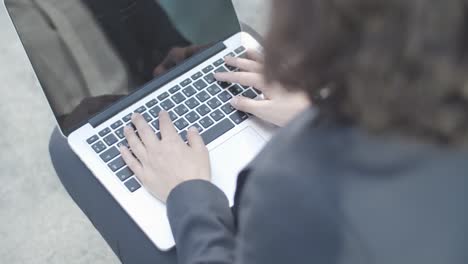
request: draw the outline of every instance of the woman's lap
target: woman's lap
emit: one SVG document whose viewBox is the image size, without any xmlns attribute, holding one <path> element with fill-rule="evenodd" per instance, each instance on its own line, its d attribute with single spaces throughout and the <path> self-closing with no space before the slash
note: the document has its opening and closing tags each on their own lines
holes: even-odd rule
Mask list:
<svg viewBox="0 0 468 264">
<path fill-rule="evenodd" d="M 176 263 L 176 255 L 175 250 L 168 252 L 159 251 L 120 206 L 72 151 L 69 147 L 66 140 L 57 129 L 53 133 L 49 145 L 49 149 L 53 165 L 62 183 L 67 191 L 75 202 L 86 215 L 103 237 L 121 261 L 123 263 L 150 263 L 155 264 Z"/>
</svg>

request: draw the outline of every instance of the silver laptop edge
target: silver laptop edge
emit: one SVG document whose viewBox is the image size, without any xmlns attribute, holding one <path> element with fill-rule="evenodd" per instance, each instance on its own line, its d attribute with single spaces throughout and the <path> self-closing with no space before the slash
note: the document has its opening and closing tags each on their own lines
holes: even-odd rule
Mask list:
<svg viewBox="0 0 468 264">
<path fill-rule="evenodd" d="M 123 118 L 130 111 L 131 112 L 136 109 L 138 105 L 144 105 L 150 98 L 154 98 L 162 93 L 166 92 L 172 86 L 177 84 L 182 80 L 189 77 L 195 72 L 200 70 L 222 57 L 226 55 L 241 44 L 250 49 L 260 49 L 261 47 L 255 39 L 245 32 L 241 32 L 224 41 L 227 49 L 208 60 L 181 76 L 177 78 L 152 94 L 137 102 L 133 105 L 95 128 L 88 124 L 73 132 L 68 138 L 68 142 L 73 150 L 119 203 L 123 208 L 134 220 L 159 249 L 164 250 L 170 250 L 175 244 L 166 214 L 166 208 L 161 202 L 157 201 L 146 191 L 143 188 L 133 193 L 130 193 L 103 161 L 98 158 L 95 153 L 84 140 L 94 135 L 103 128 L 108 127 L 114 122 Z M 271 137 L 273 129 L 271 125 L 268 125 L 256 119 L 249 119 L 212 142 L 207 146 L 211 153 L 222 144 L 248 128 L 253 128 L 263 140 L 258 143 L 267 142 Z M 234 196 L 237 174 L 244 167 L 240 165 L 236 171 L 231 171 L 230 175 L 221 175 L 213 173 L 213 182 L 224 191 L 232 206 Z M 245 161 L 243 165 L 245 166 L 262 146 L 255 146 L 254 152 L 249 155 L 245 154 L 251 150 L 249 146 L 244 146 L 246 153 L 228 153 L 232 156 L 244 157 Z M 216 165 L 219 161 L 215 161 L 212 154 L 212 165 Z"/>
</svg>

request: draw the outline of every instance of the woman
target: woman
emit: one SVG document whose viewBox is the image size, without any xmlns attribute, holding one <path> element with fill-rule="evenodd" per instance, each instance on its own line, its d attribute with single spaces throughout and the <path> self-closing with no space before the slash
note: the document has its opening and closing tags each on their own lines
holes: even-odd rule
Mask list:
<svg viewBox="0 0 468 264">
<path fill-rule="evenodd" d="M 257 61 L 228 58 L 227 63 L 241 68 L 245 72 L 218 74 L 219 80 L 255 86 L 267 95 L 267 100 L 255 102 L 241 97 L 232 101 L 235 107 L 280 125 L 302 112 L 279 133 L 256 159 L 240 174 L 235 210 L 231 211 L 222 192 L 210 183 L 208 153 L 196 131 L 189 132 L 190 147 L 179 140 L 166 113 L 161 114 L 162 141 L 155 137 L 139 115 L 132 118 L 140 133 L 141 140 L 129 129 L 126 134 L 137 161 L 125 147 L 122 152 L 128 164 L 150 192 L 157 198 L 167 203 L 169 217 L 177 245 L 177 257 L 155 258 L 154 263 L 281 263 L 466 263 L 468 256 L 466 249 L 468 209 L 464 204 L 467 197 L 467 151 L 465 147 L 468 137 L 468 93 L 465 76 L 468 34 L 465 25 L 468 18 L 467 5 L 463 0 L 436 1 L 370 0 L 274 0 L 271 30 L 266 42 L 266 58 L 264 66 Z M 318 110 L 318 120 L 314 109 L 300 110 L 308 104 L 300 95 L 288 95 L 286 99 L 299 105 L 283 107 L 280 86 L 291 91 L 306 92 L 310 99 L 322 91 L 327 98 L 314 102 Z M 126 253 L 140 250 L 138 244 Z M 177 167 L 182 159 L 187 166 Z"/>
</svg>

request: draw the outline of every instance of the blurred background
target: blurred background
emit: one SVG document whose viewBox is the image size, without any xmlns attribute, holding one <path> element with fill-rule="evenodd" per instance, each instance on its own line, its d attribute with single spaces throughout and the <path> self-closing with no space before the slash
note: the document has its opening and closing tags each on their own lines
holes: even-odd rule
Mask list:
<svg viewBox="0 0 468 264">
<path fill-rule="evenodd" d="M 3 126 L 0 139 L 0 249 L 0 263 L 68 263 L 120 263 L 85 216 L 72 201 L 61 185 L 53 169 L 48 152 L 48 142 L 55 125 L 55 120 L 38 84 L 21 44 L 2 5 L 0 12 L 0 122 Z M 264 35 L 267 26 L 268 5 L 266 0 L 233 0 L 241 20 Z"/>
</svg>

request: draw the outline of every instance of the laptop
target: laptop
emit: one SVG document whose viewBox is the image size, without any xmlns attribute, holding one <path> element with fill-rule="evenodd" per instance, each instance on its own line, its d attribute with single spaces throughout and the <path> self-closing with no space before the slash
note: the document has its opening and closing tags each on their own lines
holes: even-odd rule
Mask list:
<svg viewBox="0 0 468 264">
<path fill-rule="evenodd" d="M 274 128 L 250 115 L 236 110 L 228 102 L 234 96 L 244 96 L 254 99 L 262 98 L 261 93 L 253 88 L 236 84 L 217 82 L 213 76 L 215 72 L 238 71 L 224 63 L 224 56 L 245 57 L 248 49 L 261 51 L 261 46 L 254 34 L 243 31 L 231 1 L 225 0 L 159 0 L 4 0 L 5 5 L 26 52 L 63 135 L 67 137 L 70 147 L 159 250 L 168 250 L 176 244 L 167 218 L 165 205 L 148 193 L 124 162 L 118 150 L 118 145 L 127 144 L 123 132 L 123 127 L 131 123 L 130 116 L 135 112 L 142 114 L 158 136 L 159 126 L 158 114 L 163 109 L 169 112 L 182 139 L 186 141 L 187 129 L 193 126 L 197 127 L 209 150 L 212 167 L 212 182 L 226 194 L 232 207 L 238 173 L 250 162 L 272 136 Z"/>
</svg>

